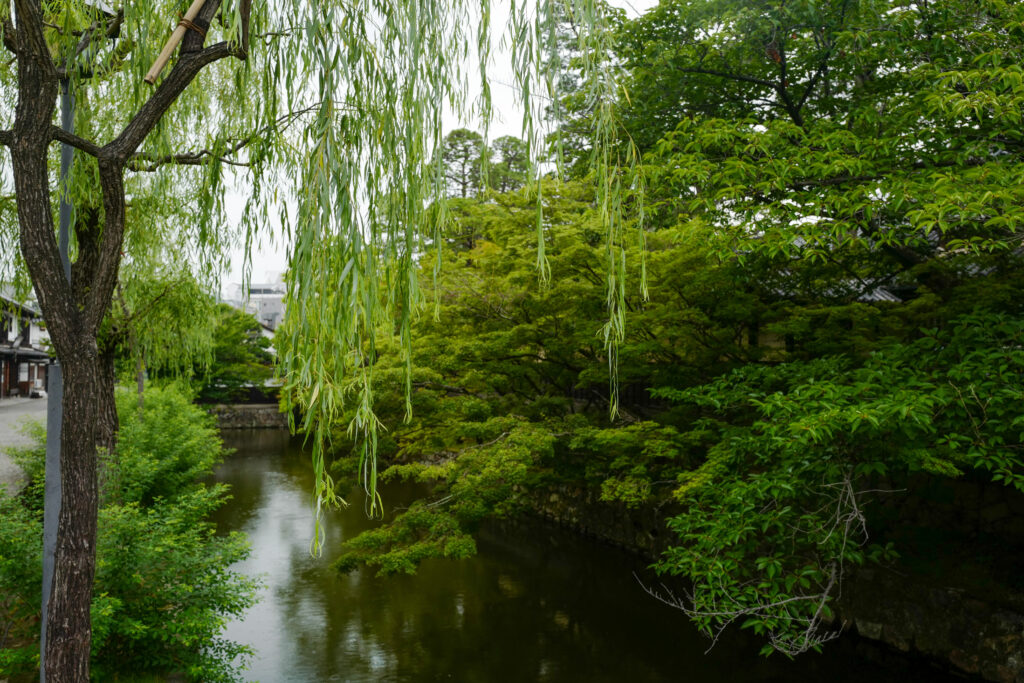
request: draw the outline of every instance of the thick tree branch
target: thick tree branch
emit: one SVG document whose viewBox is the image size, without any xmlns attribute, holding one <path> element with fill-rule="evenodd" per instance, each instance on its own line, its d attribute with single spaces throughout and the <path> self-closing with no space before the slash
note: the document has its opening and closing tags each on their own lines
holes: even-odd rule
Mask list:
<svg viewBox="0 0 1024 683">
<path fill-rule="evenodd" d="M 112 299 L 121 260 L 126 211 L 124 197 L 123 167 L 102 158 L 99 162 L 100 183 L 103 196 L 104 224 L 102 239 L 98 252 L 95 270 L 90 288 L 87 292 L 88 299 L 84 311 L 84 326 L 95 335 Z"/>
<path fill-rule="evenodd" d="M 731 80 L 749 83 L 772 89 L 777 92 L 780 90 L 780 84 L 765 80 L 753 77 L 711 69 L 690 67 L 679 68 L 678 72 L 714 76 Z"/>
<path fill-rule="evenodd" d="M 780 76 L 780 81 L 776 89 L 776 91 L 792 121 L 798 126 L 803 127 L 804 123 L 801 111 L 801 107 L 794 102 L 788 90 L 788 63 L 785 48 L 781 41 L 778 48 Z"/>
<path fill-rule="evenodd" d="M 808 100 L 821 78 L 828 73 L 830 61 L 835 44 L 834 39 L 834 33 L 830 33 L 825 44 L 825 50 L 817 69 L 808 82 L 798 104 L 798 108 L 802 108 Z M 839 13 L 838 22 L 840 29 L 845 22 L 849 4 L 849 0 L 844 0 Z"/>
<path fill-rule="evenodd" d="M 194 53 L 181 55 L 172 70 L 124 129 L 118 137 L 103 148 L 101 155 L 124 165 L 138 148 L 177 98 L 205 66 L 228 57 L 245 58 L 245 52 L 240 47 L 225 42 L 221 42 Z"/>
<path fill-rule="evenodd" d="M 13 143 L 14 138 L 12 130 L 0 130 L 0 145 L 9 146 Z"/>
<path fill-rule="evenodd" d="M 827 73 L 832 49 L 830 46 L 825 52 L 819 65 L 816 71 L 806 85 L 803 93 L 797 106 L 797 110 L 801 110 L 806 103 L 813 92 L 822 76 Z"/>
<path fill-rule="evenodd" d="M 84 323 L 90 330 L 97 331 L 112 298 L 119 268 L 125 227 L 124 170 L 132 156 L 179 96 L 192 82 L 204 67 L 226 57 L 246 58 L 247 54 L 244 48 L 226 42 L 222 42 L 194 52 L 181 51 L 173 68 L 122 131 L 120 135 L 101 149 L 98 157 L 105 219 L 104 232 L 93 283 L 89 291 L 89 302 L 84 311 L 85 317 Z M 208 0 L 199 16 L 208 22 L 220 4 L 219 0 Z M 202 44 L 202 37 L 197 37 L 199 48 Z"/>
<path fill-rule="evenodd" d="M 13 127 L 5 143 L 10 149 L 17 204 L 21 251 L 36 287 L 36 293 L 59 357 L 75 352 L 74 340 L 79 320 L 69 284 L 66 280 L 56 241 L 50 197 L 50 181 L 47 165 L 47 150 L 58 91 L 53 62 L 49 55 L 42 33 L 40 3 L 29 0 L 15 0 L 18 19 L 17 91 L 18 96 Z"/>
<path fill-rule="evenodd" d="M 845 184 L 866 182 L 883 179 L 891 175 L 886 173 L 879 174 L 846 176 L 837 176 L 826 178 L 819 178 L 797 179 L 788 183 L 789 188 L 793 189 L 797 189 L 813 187 L 825 187 Z"/>
<path fill-rule="evenodd" d="M 0 37 L 4 46 L 14 55 L 18 54 L 17 34 L 10 17 L 6 17 L 0 20 Z"/>
<path fill-rule="evenodd" d="M 71 269 L 72 281 L 72 289 L 75 295 L 75 305 L 82 311 L 88 303 L 88 294 L 93 284 L 98 265 L 100 249 L 104 233 L 104 220 L 98 203 L 80 201 L 76 208 L 74 226 L 78 247 L 78 256 Z"/>
<path fill-rule="evenodd" d="M 49 78 L 56 78 L 56 70 L 43 31 L 43 24 L 41 3 L 37 0 L 14 0 L 16 15 L 16 31 L 19 61 L 30 60 L 43 69 L 44 75 Z"/>
<path fill-rule="evenodd" d="M 242 22 L 241 41 L 241 46 L 247 56 L 250 40 L 250 21 L 252 0 L 241 0 L 240 13 Z"/>
<path fill-rule="evenodd" d="M 93 157 L 98 157 L 101 152 L 100 146 L 90 141 L 80 137 L 61 128 L 56 126 L 51 126 L 51 139 L 67 144 Z"/>
<path fill-rule="evenodd" d="M 216 15 L 222 3 L 222 0 L 206 0 L 192 23 L 200 28 L 204 31 L 208 28 Z M 200 33 L 189 29 L 182 40 L 180 48 L 180 54 L 183 55 L 200 51 L 203 47 L 205 37 L 205 33 Z"/>
</svg>

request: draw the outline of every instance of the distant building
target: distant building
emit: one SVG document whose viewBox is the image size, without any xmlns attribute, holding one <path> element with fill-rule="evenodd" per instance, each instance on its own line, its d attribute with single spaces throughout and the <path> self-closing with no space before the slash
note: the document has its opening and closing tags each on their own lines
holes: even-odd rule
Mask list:
<svg viewBox="0 0 1024 683">
<path fill-rule="evenodd" d="M 224 298 L 224 302 L 234 307 L 253 315 L 261 325 L 270 330 L 275 330 L 283 319 L 286 307 L 284 300 L 286 292 L 286 286 L 282 278 L 279 274 L 274 281 L 265 283 L 251 282 L 247 291 L 241 284 L 235 284 L 231 286 L 228 296 Z"/>
<path fill-rule="evenodd" d="M 42 395 L 45 391 L 48 365 L 52 362 L 49 352 L 49 335 L 44 326 L 41 312 L 32 304 L 19 301 L 6 291 L 0 290 L 0 399 L 17 396 Z"/>
</svg>

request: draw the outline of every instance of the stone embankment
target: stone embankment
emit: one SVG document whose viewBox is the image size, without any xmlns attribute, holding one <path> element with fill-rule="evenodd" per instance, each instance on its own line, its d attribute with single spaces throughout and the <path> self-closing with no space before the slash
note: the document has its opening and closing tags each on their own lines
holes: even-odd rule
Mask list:
<svg viewBox="0 0 1024 683">
<path fill-rule="evenodd" d="M 279 429 L 288 427 L 288 415 L 280 411 L 278 404 L 249 404 L 217 405 L 211 408 L 209 412 L 217 418 L 219 429 Z"/>
<path fill-rule="evenodd" d="M 926 577 L 899 568 L 862 568 L 854 572 L 847 571 L 836 613 L 846 629 L 852 629 L 865 638 L 881 642 L 900 651 L 925 656 L 943 666 L 968 675 L 1002 683 L 1024 683 L 1024 594 L 1002 586 L 997 590 L 967 587 L 955 568 L 944 568 Z M 673 502 L 659 509 L 646 508 L 634 510 L 623 505 L 599 501 L 598 492 L 579 487 L 564 486 L 535 497 L 534 508 L 538 516 L 653 559 L 672 542 L 664 521 L 673 514 Z M 1015 524 L 1012 513 L 996 515 L 990 508 L 995 504 L 1003 511 L 1005 487 L 996 487 L 994 492 L 982 491 L 963 502 L 979 511 L 978 522 L 987 525 Z M 961 511 L 970 518 L 970 511 Z"/>
<path fill-rule="evenodd" d="M 844 586 L 838 612 L 846 627 L 853 627 L 863 637 L 883 642 L 903 652 L 913 652 L 946 663 L 956 670 L 1001 683 L 1024 683 L 1024 605 L 1001 604 L 993 599 L 982 599 L 962 588 L 918 580 L 894 570 L 861 568 Z"/>
</svg>

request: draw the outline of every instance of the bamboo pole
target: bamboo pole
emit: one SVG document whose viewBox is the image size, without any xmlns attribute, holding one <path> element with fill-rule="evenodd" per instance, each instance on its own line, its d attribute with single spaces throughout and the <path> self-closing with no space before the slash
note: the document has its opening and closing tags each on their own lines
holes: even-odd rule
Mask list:
<svg viewBox="0 0 1024 683">
<path fill-rule="evenodd" d="M 193 0 L 191 5 L 183 16 L 182 20 L 175 29 L 143 80 L 150 84 L 155 84 L 157 78 L 169 60 L 171 55 L 183 38 L 187 29 L 187 23 L 191 23 L 196 17 L 204 4 L 206 0 Z"/>
</svg>

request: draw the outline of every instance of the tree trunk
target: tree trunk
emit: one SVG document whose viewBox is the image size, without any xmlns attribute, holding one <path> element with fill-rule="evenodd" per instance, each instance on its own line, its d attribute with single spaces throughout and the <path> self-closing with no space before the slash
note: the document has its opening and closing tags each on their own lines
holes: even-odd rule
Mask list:
<svg viewBox="0 0 1024 683">
<path fill-rule="evenodd" d="M 99 384 L 96 390 L 96 399 L 98 407 L 97 427 L 98 471 L 97 475 L 100 499 L 99 505 L 110 503 L 121 503 L 120 493 L 122 486 L 116 452 L 117 433 L 119 428 L 119 424 L 114 393 L 116 382 L 114 350 L 101 345 L 102 350 L 99 356 Z"/>
<path fill-rule="evenodd" d="M 19 224 L 20 246 L 63 370 L 64 391 L 60 462 L 63 500 L 59 517 L 54 575 L 48 612 L 47 640 L 43 663 L 49 683 L 86 683 L 89 679 L 91 629 L 90 610 L 94 575 L 97 503 L 96 458 L 97 387 L 99 382 L 96 325 L 84 324 L 82 311 L 67 280 L 56 244 L 47 161 L 51 124 L 56 105 L 57 83 L 41 26 L 41 12 L 37 4 L 18 3 L 19 40 L 18 71 L 19 96 L 10 149 Z"/>
<path fill-rule="evenodd" d="M 98 405 L 97 432 L 97 446 L 112 454 L 116 446 L 117 434 L 119 423 L 114 392 L 116 384 L 115 357 L 113 349 L 105 349 L 99 355 L 99 383 L 97 387 L 96 397 Z"/>
<path fill-rule="evenodd" d="M 47 612 L 48 630 L 43 664 L 49 683 L 88 683 L 91 633 L 90 612 L 95 564 L 98 501 L 97 443 L 113 448 L 117 425 L 113 399 L 113 376 L 98 352 L 97 334 L 112 299 L 122 253 L 125 222 L 124 167 L 176 99 L 205 66 L 228 57 L 246 58 L 245 48 L 223 42 L 202 50 L 202 36 L 185 38 L 189 51 L 183 51 L 172 69 L 114 140 L 102 147 L 87 145 L 79 148 L 97 158 L 102 201 L 102 224 L 83 221 L 75 227 L 79 253 L 68 283 L 56 243 L 48 168 L 48 147 L 55 135 L 53 124 L 60 75 L 44 31 L 44 15 L 41 0 L 14 0 L 16 22 L 4 22 L 4 43 L 13 46 L 17 63 L 17 100 L 12 130 L 0 132 L 0 141 L 10 149 L 21 249 L 64 376 L 60 464 L 63 498 L 58 523 L 54 579 Z M 220 0 L 208 0 L 199 16 L 208 23 L 220 6 Z M 242 0 L 243 37 L 248 35 L 249 0 Z"/>
<path fill-rule="evenodd" d="M 98 501 L 96 440 L 99 414 L 97 390 L 101 383 L 101 370 L 95 340 L 86 336 L 78 341 L 76 353 L 63 359 L 63 425 L 60 457 L 62 502 L 59 518 L 52 591 L 48 609 L 48 625 L 45 667 L 47 680 L 51 683 L 73 682 L 83 683 L 89 680 L 91 633 L 90 610 L 94 575 Z"/>
</svg>

